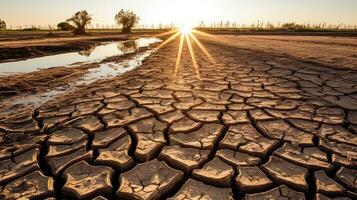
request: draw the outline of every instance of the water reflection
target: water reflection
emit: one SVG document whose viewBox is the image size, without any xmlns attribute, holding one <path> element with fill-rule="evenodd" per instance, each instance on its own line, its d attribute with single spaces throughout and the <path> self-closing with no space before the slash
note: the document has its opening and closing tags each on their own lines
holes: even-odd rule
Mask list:
<svg viewBox="0 0 357 200">
<path fill-rule="evenodd" d="M 117 46 L 119 51 L 129 53 L 133 53 L 137 51 L 139 47 L 138 46 L 138 42 L 136 41 L 125 41 L 127 42 L 118 43 Z"/>
<path fill-rule="evenodd" d="M 129 60 L 125 60 L 119 63 L 110 62 L 108 63 L 104 63 L 100 64 L 98 68 L 93 68 L 88 70 L 88 73 L 75 83 L 76 86 L 81 85 L 87 85 L 96 81 L 113 77 L 117 76 L 124 73 L 132 70 L 142 65 L 142 61 L 146 59 L 152 52 L 154 50 L 146 50 L 145 52 L 139 53 L 133 57 Z"/>
<path fill-rule="evenodd" d="M 67 53 L 49 56 L 41 57 L 25 60 L 14 62 L 0 63 L 0 76 L 10 75 L 16 73 L 26 73 L 43 69 L 61 66 L 73 66 L 73 63 L 86 63 L 97 62 L 102 60 L 108 57 L 124 55 L 126 54 L 135 52 L 138 48 L 147 47 L 154 43 L 160 42 L 161 40 L 157 38 L 140 38 L 135 40 L 129 41 L 125 41 L 108 43 L 101 45 L 89 48 L 79 52 Z"/>
<path fill-rule="evenodd" d="M 80 87 L 86 85 L 90 84 L 96 81 L 103 80 L 113 77 L 117 76 L 124 73 L 132 70 L 142 65 L 142 62 L 152 54 L 154 50 L 147 50 L 137 54 L 129 59 L 123 61 L 118 63 L 111 62 L 105 63 L 100 64 L 98 68 L 89 69 L 87 74 L 72 82 L 68 83 L 68 86 L 64 87 L 59 87 L 52 90 L 48 90 L 47 92 L 32 94 L 20 94 L 9 98 L 2 102 L 0 99 L 0 104 L 9 106 L 20 105 L 34 108 L 38 107 L 44 103 L 49 101 L 61 95 L 74 91 Z"/>
<path fill-rule="evenodd" d="M 137 51 L 139 47 L 138 42 L 135 40 L 131 40 L 127 41 L 117 42 L 116 45 L 120 54 L 122 54 L 133 53 Z M 79 55 L 83 56 L 90 57 L 91 55 L 98 46 L 99 45 L 94 45 L 86 47 L 85 48 L 85 49 L 78 52 Z M 109 43 L 105 45 L 111 45 L 111 43 Z"/>
<path fill-rule="evenodd" d="M 80 54 L 78 55 L 89 57 L 96 47 L 97 46 L 93 45 L 88 47 L 87 46 L 84 50 L 77 52 Z"/>
<path fill-rule="evenodd" d="M 28 106 L 33 108 L 38 107 L 44 103 L 64 94 L 75 91 L 75 90 L 84 85 L 90 84 L 96 81 L 102 80 L 117 76 L 124 73 L 132 70 L 142 65 L 143 60 L 149 57 L 155 50 L 149 48 L 130 57 L 118 63 L 112 62 L 108 62 L 99 64 L 99 67 L 95 68 L 89 69 L 87 74 L 86 74 L 74 81 L 69 83 L 67 87 L 60 87 L 50 90 L 46 92 L 33 94 L 21 94 L 10 97 L 2 102 L 0 99 L 0 104 L 11 106 L 18 105 Z M 129 53 L 133 53 L 142 47 L 146 47 L 152 43 L 147 40 L 139 40 L 134 41 L 130 41 L 112 44 L 116 49 L 116 51 Z M 92 52 L 92 54 L 88 52 L 89 56 L 93 56 L 93 52 L 98 51 L 94 49 Z M 156 41 L 160 42 L 161 40 L 156 39 L 150 41 Z"/>
</svg>

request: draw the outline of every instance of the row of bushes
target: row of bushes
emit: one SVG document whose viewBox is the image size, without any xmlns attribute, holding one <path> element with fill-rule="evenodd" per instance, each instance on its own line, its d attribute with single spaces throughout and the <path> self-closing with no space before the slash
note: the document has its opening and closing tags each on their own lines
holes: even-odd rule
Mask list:
<svg viewBox="0 0 357 200">
<path fill-rule="evenodd" d="M 57 28 L 60 30 L 67 31 L 71 30 L 77 35 L 86 33 L 86 26 L 90 24 L 92 20 L 92 16 L 88 14 L 89 13 L 85 10 L 76 13 L 70 18 L 65 22 L 62 22 L 57 25 Z M 127 33 L 131 32 L 132 28 L 137 24 L 140 19 L 134 12 L 130 11 L 126 11 L 122 9 L 116 14 L 114 19 L 117 24 L 122 26 L 122 32 Z"/>
<path fill-rule="evenodd" d="M 265 31 L 269 30 L 274 31 L 279 30 L 286 31 L 284 30 L 301 31 L 325 31 L 348 30 L 357 30 L 357 25 L 339 24 L 328 24 L 324 23 L 316 24 L 300 24 L 292 22 L 293 23 L 280 23 L 276 24 L 268 22 L 269 23 L 264 23 L 260 22 L 249 25 L 239 25 L 236 23 L 232 23 L 229 21 L 225 22 L 221 21 L 222 22 L 217 22 L 207 25 L 203 22 L 199 23 L 197 28 L 202 29 L 230 29 L 234 30 L 255 31 Z M 77 34 L 84 34 L 86 28 L 91 24 L 92 18 L 85 10 L 78 12 L 65 22 L 62 22 L 57 25 L 57 30 L 68 31 L 73 31 Z M 122 10 L 116 14 L 114 19 L 117 24 L 122 27 L 122 32 L 131 32 L 131 29 L 139 22 L 139 17 L 131 11 Z M 37 30 L 52 30 L 56 28 L 52 26 L 45 26 L 45 28 L 38 26 L 27 26 L 23 29 L 22 27 L 17 28 L 20 30 L 32 31 Z M 0 30 L 7 29 L 5 21 L 0 19 Z M 169 26 L 162 26 L 161 24 L 156 28 L 160 29 L 165 28 L 171 28 L 176 27 L 172 24 Z"/>
<path fill-rule="evenodd" d="M 81 34 L 86 34 L 86 26 L 87 26 L 91 23 L 93 18 L 92 17 L 86 10 L 82 10 L 75 13 L 72 17 L 68 19 L 64 22 L 59 23 L 57 26 L 58 29 L 64 31 L 73 31 L 73 33 L 78 35 Z M 133 12 L 128 10 L 124 10 L 122 9 L 115 15 L 114 19 L 117 24 L 121 26 L 122 26 L 122 32 L 127 33 L 131 32 L 132 28 L 139 22 L 140 18 Z M 2 30 L 6 29 L 6 22 L 0 19 L 0 30 Z M 23 29 L 27 31 L 37 30 L 37 28 L 33 27 L 29 28 Z"/>
</svg>

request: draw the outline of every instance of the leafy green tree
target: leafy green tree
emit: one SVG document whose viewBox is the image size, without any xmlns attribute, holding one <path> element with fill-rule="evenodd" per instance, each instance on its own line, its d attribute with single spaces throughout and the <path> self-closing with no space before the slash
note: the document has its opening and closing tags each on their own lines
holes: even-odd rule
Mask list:
<svg viewBox="0 0 357 200">
<path fill-rule="evenodd" d="M 5 21 L 0 19 L 0 30 L 2 30 L 6 29 L 6 25 Z"/>
<path fill-rule="evenodd" d="M 58 30 L 64 31 L 75 30 L 75 27 L 67 22 L 62 22 L 57 25 Z"/>
<path fill-rule="evenodd" d="M 79 11 L 72 16 L 71 18 L 67 19 L 67 22 L 73 24 L 75 28 L 73 32 L 74 32 L 75 35 L 81 35 L 86 34 L 86 26 L 90 24 L 92 20 L 92 17 L 88 14 L 86 10 L 82 10 L 84 11 Z"/>
<path fill-rule="evenodd" d="M 140 18 L 133 12 L 128 10 L 126 11 L 122 9 L 115 15 L 115 20 L 117 24 L 122 26 L 122 32 L 125 33 L 130 33 L 133 27 L 139 22 Z"/>
</svg>

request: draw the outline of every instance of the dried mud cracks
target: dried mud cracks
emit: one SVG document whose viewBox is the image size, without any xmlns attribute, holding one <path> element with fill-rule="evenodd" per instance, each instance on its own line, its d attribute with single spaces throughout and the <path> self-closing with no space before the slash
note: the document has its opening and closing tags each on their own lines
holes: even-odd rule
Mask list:
<svg viewBox="0 0 357 200">
<path fill-rule="evenodd" d="M 200 52 L 196 53 L 200 74 L 199 80 L 192 67 L 188 53 L 184 53 L 179 73 L 174 77 L 174 65 L 177 48 L 172 44 L 152 56 L 139 69 L 108 81 L 101 82 L 34 110 L 15 108 L 3 111 L 0 118 L 0 199 L 166 199 L 279 199 L 357 199 L 357 72 L 333 69 L 247 50 L 236 49 L 216 44 L 207 44 L 208 49 L 215 54 L 216 63 L 212 64 Z"/>
</svg>

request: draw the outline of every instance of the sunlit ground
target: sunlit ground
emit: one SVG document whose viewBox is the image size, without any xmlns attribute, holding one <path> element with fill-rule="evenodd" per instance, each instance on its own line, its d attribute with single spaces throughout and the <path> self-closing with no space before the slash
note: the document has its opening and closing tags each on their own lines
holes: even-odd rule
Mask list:
<svg viewBox="0 0 357 200">
<path fill-rule="evenodd" d="M 192 63 L 192 66 L 195 72 L 198 79 L 200 79 L 199 65 L 198 65 L 195 54 L 195 51 L 193 47 L 192 42 L 194 42 L 199 48 L 207 57 L 212 63 L 215 63 L 215 60 L 205 47 L 198 39 L 195 35 L 196 34 L 210 37 L 214 37 L 212 35 L 196 30 L 189 26 L 182 26 L 181 28 L 174 30 L 169 31 L 162 34 L 160 34 L 160 36 L 171 35 L 171 36 L 159 45 L 158 48 L 159 49 L 163 47 L 178 37 L 180 37 L 180 39 L 178 51 L 176 60 L 174 74 L 176 78 L 180 68 L 180 66 L 183 48 L 183 47 L 186 41 L 188 48 Z"/>
</svg>

